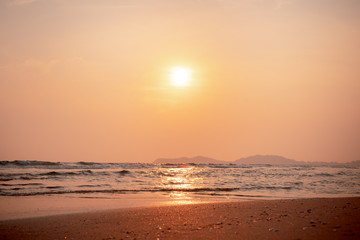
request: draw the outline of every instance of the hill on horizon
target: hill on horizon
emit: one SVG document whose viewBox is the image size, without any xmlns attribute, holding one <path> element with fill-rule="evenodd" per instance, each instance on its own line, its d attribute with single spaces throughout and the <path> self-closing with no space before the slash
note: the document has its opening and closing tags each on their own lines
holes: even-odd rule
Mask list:
<svg viewBox="0 0 360 240">
<path fill-rule="evenodd" d="M 285 165 L 303 165 L 322 166 L 322 165 L 326 166 L 343 165 L 356 166 L 360 166 L 360 160 L 349 162 L 342 163 L 338 162 L 310 162 L 298 161 L 281 156 L 275 155 L 255 155 L 251 156 L 245 157 L 232 161 L 223 161 L 203 156 L 188 157 L 170 158 L 159 158 L 152 162 L 158 164 L 187 164 L 191 163 L 198 164 L 245 164 L 247 165 L 256 164 Z"/>
<path fill-rule="evenodd" d="M 255 156 L 251 156 L 239 159 L 234 161 L 233 163 L 238 164 L 266 164 L 285 165 L 299 164 L 303 163 L 301 162 L 283 157 L 282 156 L 272 155 L 253 155 Z"/>
</svg>

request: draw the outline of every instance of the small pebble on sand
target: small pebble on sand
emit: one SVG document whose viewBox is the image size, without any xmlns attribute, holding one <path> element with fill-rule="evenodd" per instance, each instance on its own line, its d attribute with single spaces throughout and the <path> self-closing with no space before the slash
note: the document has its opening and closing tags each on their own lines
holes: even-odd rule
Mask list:
<svg viewBox="0 0 360 240">
<path fill-rule="evenodd" d="M 278 232 L 280 230 L 273 228 L 269 228 L 269 232 Z"/>
</svg>

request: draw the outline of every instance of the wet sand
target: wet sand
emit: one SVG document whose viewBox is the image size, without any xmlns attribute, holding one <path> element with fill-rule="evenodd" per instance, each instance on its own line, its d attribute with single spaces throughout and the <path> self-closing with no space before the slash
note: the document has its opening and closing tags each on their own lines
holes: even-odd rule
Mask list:
<svg viewBox="0 0 360 240">
<path fill-rule="evenodd" d="M 264 200 L 222 203 L 212 203 L 142 208 L 124 209 L 98 212 L 63 215 L 16 220 L 0 221 L 0 239 L 295 239 L 360 239 L 360 197 L 355 198 L 339 198 L 280 200 Z"/>
</svg>

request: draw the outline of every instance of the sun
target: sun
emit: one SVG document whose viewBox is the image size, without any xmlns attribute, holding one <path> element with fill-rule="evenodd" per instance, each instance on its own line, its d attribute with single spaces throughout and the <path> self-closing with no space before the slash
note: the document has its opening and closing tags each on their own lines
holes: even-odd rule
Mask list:
<svg viewBox="0 0 360 240">
<path fill-rule="evenodd" d="M 189 68 L 183 67 L 172 67 L 170 71 L 170 76 L 171 84 L 174 86 L 182 87 L 187 86 L 190 84 L 191 78 L 191 72 L 192 72 Z"/>
</svg>

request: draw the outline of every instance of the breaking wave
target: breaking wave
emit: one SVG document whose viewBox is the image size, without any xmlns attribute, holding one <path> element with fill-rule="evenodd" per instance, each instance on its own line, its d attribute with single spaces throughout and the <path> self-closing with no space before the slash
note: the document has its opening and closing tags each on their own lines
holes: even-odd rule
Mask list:
<svg viewBox="0 0 360 240">
<path fill-rule="evenodd" d="M 86 197 L 90 194 L 105 194 L 111 197 L 121 194 L 130 194 L 155 193 L 168 196 L 174 193 L 208 196 L 224 196 L 233 198 L 250 197 L 284 197 L 335 196 L 360 195 L 360 169 L 329 166 L 292 166 L 258 165 L 212 164 L 157 164 L 135 163 L 108 163 L 86 162 L 51 162 L 30 160 L 26 161 L 14 160 L 16 161 L 0 161 L 0 196 L 21 196 L 81 194 Z"/>
</svg>

